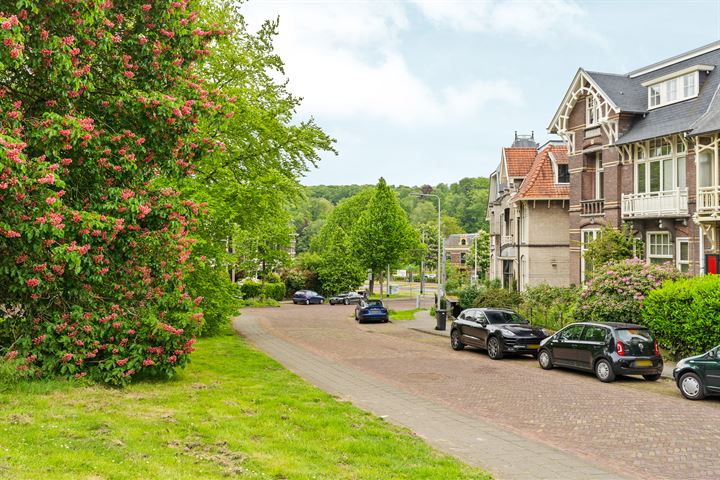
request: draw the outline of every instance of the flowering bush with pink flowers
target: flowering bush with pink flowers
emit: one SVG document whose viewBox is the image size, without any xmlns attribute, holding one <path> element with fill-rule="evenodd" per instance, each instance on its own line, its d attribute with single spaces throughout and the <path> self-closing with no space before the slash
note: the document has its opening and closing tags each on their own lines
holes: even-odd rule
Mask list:
<svg viewBox="0 0 720 480">
<path fill-rule="evenodd" d="M 122 1 L 22 0 L 10 11 L 0 11 L 0 194 L 0 305 L 12 314 L 0 314 L 0 351 L 30 375 L 63 374 L 123 385 L 139 373 L 170 375 L 186 362 L 202 320 L 199 301 L 188 293 L 184 277 L 194 268 L 191 258 L 192 234 L 202 206 L 184 197 L 170 185 L 191 174 L 204 156 L 222 148 L 198 127 L 229 117 L 233 100 L 206 85 L 196 67 L 208 53 L 208 43 L 225 32 L 203 24 L 187 0 Z"/>
<path fill-rule="evenodd" d="M 678 278 L 682 276 L 678 270 L 670 264 L 662 265 L 649 264 L 641 259 L 634 258 L 616 262 L 610 262 L 596 269 L 591 279 L 581 292 L 574 310 L 574 317 L 576 321 L 612 321 L 636 323 L 642 323 L 642 313 L 643 303 L 649 292 L 661 286 L 664 281 Z"/>
</svg>

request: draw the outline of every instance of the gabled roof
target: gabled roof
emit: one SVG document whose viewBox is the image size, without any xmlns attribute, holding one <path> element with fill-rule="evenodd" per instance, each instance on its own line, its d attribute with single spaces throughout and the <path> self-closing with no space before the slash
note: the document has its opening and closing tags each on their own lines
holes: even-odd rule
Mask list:
<svg viewBox="0 0 720 480">
<path fill-rule="evenodd" d="M 550 144 L 538 152 L 534 160 L 530 170 L 524 180 L 514 200 L 551 199 L 569 199 L 570 188 L 569 184 L 557 184 L 553 161 L 557 164 L 568 164 L 567 151 L 566 147 L 558 144 Z"/>
<path fill-rule="evenodd" d="M 698 97 L 652 109 L 648 109 L 648 97 L 647 82 L 694 67 L 703 66 L 720 66 L 720 41 L 690 51 L 633 71 L 627 74 L 615 74 L 587 71 L 580 68 L 574 78 L 548 129 L 552 132 L 557 128 L 558 119 L 564 107 L 574 96 L 584 79 L 606 99 L 611 108 L 616 112 L 635 114 L 634 122 L 615 143 L 620 145 L 678 133 L 688 132 L 694 135 L 720 130 L 720 101 L 713 101 L 720 86 L 720 68 L 715 68 L 706 72 L 701 68 Z"/>
<path fill-rule="evenodd" d="M 505 163 L 508 177 L 525 177 L 531 166 L 536 155 L 536 148 L 530 147 L 507 147 L 503 149 L 503 156 Z"/>
<path fill-rule="evenodd" d="M 479 234 L 476 233 L 464 233 L 460 234 L 452 234 L 447 237 L 444 242 L 446 247 L 462 247 L 461 242 L 462 238 L 465 238 L 467 242 L 465 246 L 469 247 L 472 243 L 473 239 Z"/>
</svg>

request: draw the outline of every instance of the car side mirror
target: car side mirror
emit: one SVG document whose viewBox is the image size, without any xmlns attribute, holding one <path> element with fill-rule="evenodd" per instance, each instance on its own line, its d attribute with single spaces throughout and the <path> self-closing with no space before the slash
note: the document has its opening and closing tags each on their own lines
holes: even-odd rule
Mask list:
<svg viewBox="0 0 720 480">
<path fill-rule="evenodd" d="M 716 347 L 710 351 L 710 357 L 713 358 L 717 359 L 720 352 L 720 347 Z"/>
</svg>

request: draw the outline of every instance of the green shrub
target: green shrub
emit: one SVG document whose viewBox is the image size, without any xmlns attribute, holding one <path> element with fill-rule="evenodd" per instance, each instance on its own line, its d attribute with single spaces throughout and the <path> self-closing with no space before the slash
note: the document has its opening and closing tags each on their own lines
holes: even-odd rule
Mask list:
<svg viewBox="0 0 720 480">
<path fill-rule="evenodd" d="M 475 285 L 471 285 L 464 288 L 457 292 L 458 299 L 458 303 L 460 307 L 464 309 L 473 307 L 474 301 L 477 297 L 481 291 L 481 287 Z"/>
<path fill-rule="evenodd" d="M 610 262 L 598 268 L 580 295 L 574 313 L 575 321 L 615 321 L 635 323 L 643 322 L 642 314 L 643 302 L 648 294 L 653 290 L 661 286 L 664 281 L 678 278 L 682 276 L 678 270 L 670 265 L 660 265 L 648 264 L 640 259 L 630 259 L 618 262 Z"/>
<path fill-rule="evenodd" d="M 522 304 L 518 307 L 518 312 L 533 323 L 552 329 L 557 330 L 574 321 L 574 309 L 580 293 L 580 289 L 573 287 L 554 287 L 546 284 L 542 284 L 535 287 L 529 288 L 522 293 Z"/>
<path fill-rule="evenodd" d="M 243 299 L 257 298 L 261 296 L 262 292 L 262 284 L 251 280 L 248 280 L 243 283 L 240 288 L 241 290 Z"/>
<path fill-rule="evenodd" d="M 473 304 L 474 307 L 501 308 L 506 308 L 517 309 L 522 301 L 522 297 L 520 293 L 516 291 L 500 288 L 483 288 L 476 297 Z"/>
<path fill-rule="evenodd" d="M 187 287 L 193 298 L 200 299 L 199 305 L 203 310 L 203 323 L 201 331 L 201 336 L 211 336 L 219 334 L 225 326 L 229 325 L 231 317 L 236 314 L 239 307 L 238 297 L 240 293 L 238 285 L 230 281 L 229 276 L 224 268 L 213 267 L 208 263 L 197 260 L 195 264 L 195 270 L 187 277 Z"/>
<path fill-rule="evenodd" d="M 279 282 L 277 283 L 266 283 L 263 290 L 263 296 L 267 298 L 279 301 L 284 300 L 286 292 L 286 288 L 284 283 Z"/>
<path fill-rule="evenodd" d="M 659 288 L 649 293 L 645 301 L 642 313 L 643 323 L 654 331 L 658 338 L 658 342 L 675 358 L 701 353 L 720 344 L 720 276 L 710 275 L 701 277 L 685 278 L 666 282 Z"/>
</svg>

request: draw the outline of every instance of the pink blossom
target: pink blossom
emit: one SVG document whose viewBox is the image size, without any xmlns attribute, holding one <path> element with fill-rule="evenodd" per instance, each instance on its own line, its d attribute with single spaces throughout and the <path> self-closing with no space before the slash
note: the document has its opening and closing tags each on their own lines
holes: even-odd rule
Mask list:
<svg viewBox="0 0 720 480">
<path fill-rule="evenodd" d="M 31 278 L 26 281 L 26 285 L 29 287 L 33 288 L 39 285 L 40 281 L 36 278 Z"/>
</svg>

